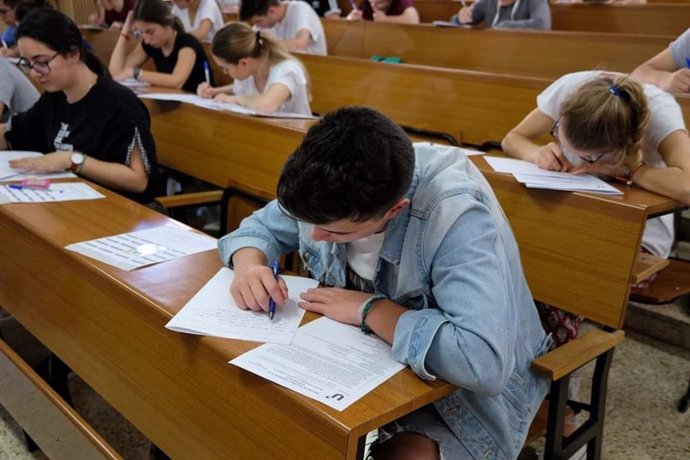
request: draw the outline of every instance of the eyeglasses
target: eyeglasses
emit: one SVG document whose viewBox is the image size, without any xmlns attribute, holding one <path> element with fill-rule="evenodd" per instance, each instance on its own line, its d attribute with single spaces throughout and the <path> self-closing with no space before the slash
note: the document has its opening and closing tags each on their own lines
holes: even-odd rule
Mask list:
<svg viewBox="0 0 690 460">
<path fill-rule="evenodd" d="M 559 134 L 560 120 L 557 120 L 550 132 L 551 135 L 556 141 L 563 152 L 564 153 L 570 153 L 570 154 L 578 157 L 587 163 L 592 164 L 596 163 L 602 159 L 608 152 L 604 152 L 597 155 L 583 156 L 567 150 L 563 145 L 560 139 Z"/>
<path fill-rule="evenodd" d="M 46 75 L 50 74 L 51 70 L 49 64 L 61 53 L 57 52 L 57 53 L 47 60 L 43 61 L 39 61 L 32 63 L 28 60 L 24 58 L 20 58 L 16 65 L 25 73 L 28 74 L 33 70 L 40 75 Z"/>
</svg>

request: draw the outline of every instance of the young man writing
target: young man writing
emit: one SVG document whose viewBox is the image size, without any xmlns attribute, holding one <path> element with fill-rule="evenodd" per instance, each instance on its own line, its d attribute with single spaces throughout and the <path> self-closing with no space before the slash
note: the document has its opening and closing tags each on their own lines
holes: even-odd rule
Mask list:
<svg viewBox="0 0 690 460">
<path fill-rule="evenodd" d="M 312 276 L 325 286 L 302 293 L 300 307 L 372 332 L 391 344 L 395 357 L 424 379 L 442 378 L 456 385 L 461 389 L 383 428 L 380 441 L 372 450 L 375 459 L 468 459 L 472 458 L 505 459 L 517 457 L 531 421 L 548 388 L 548 382 L 531 372 L 531 362 L 546 351 L 551 342 L 543 332 L 522 271 L 517 246 L 508 224 L 486 180 L 459 149 L 423 144 L 413 146 L 404 132 L 388 118 L 367 108 L 347 107 L 327 115 L 308 132 L 299 148 L 288 158 L 278 183 L 278 199 L 244 221 L 239 229 L 219 240 L 221 259 L 236 271 L 230 291 L 240 308 L 267 311 L 270 297 L 280 306 L 287 297 L 287 288 L 281 280 L 276 281 L 268 265 L 284 253 L 297 250 Z"/>
<path fill-rule="evenodd" d="M 325 33 L 318 15 L 310 5 L 302 1 L 291 1 L 281 2 L 277 0 L 242 0 L 240 10 L 240 20 L 245 21 L 266 30 L 275 36 L 288 51 L 299 51 L 319 55 L 327 55 Z"/>
</svg>

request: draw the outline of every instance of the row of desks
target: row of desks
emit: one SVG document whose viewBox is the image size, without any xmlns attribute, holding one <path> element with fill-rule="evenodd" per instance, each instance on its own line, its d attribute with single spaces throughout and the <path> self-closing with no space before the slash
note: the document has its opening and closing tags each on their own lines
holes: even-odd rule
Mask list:
<svg viewBox="0 0 690 460">
<path fill-rule="evenodd" d="M 173 458 L 303 459 L 307 457 L 354 459 L 359 438 L 369 431 L 454 390 L 447 382 L 422 382 L 407 368 L 346 410 L 340 413 L 226 363 L 259 344 L 181 334 L 164 329 L 164 324 L 199 290 L 221 265 L 215 250 L 128 272 L 95 261 L 62 249 L 66 244 L 171 223 L 167 217 L 99 188 L 108 197 L 104 200 L 24 205 L 0 205 L 0 304 L 141 431 Z"/>
</svg>

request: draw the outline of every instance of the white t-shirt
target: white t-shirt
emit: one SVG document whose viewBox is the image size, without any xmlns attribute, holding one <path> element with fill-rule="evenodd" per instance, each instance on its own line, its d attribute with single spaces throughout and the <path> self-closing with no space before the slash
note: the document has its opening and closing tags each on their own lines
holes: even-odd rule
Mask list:
<svg viewBox="0 0 690 460">
<path fill-rule="evenodd" d="M 224 26 L 224 21 L 223 15 L 218 4 L 215 0 L 201 0 L 193 24 L 190 22 L 188 9 L 182 9 L 173 4 L 172 13 L 181 20 L 185 31 L 188 32 L 198 29 L 202 21 L 206 19 L 210 20 L 212 24 L 207 35 L 202 41 L 210 42 L 217 31 Z"/>
<path fill-rule="evenodd" d="M 647 98 L 650 111 L 650 120 L 643 137 L 642 143 L 643 159 L 648 165 L 658 167 L 667 167 L 658 151 L 658 146 L 665 137 L 678 130 L 686 131 L 685 125 L 680 107 L 671 95 L 650 84 L 643 84 L 644 92 Z M 540 111 L 555 120 L 560 118 L 561 107 L 570 94 L 582 85 L 604 74 L 621 75 L 611 72 L 585 71 L 565 75 L 553 83 L 537 97 L 537 105 Z M 642 246 L 655 255 L 668 258 L 674 239 L 673 215 L 669 214 L 661 217 L 648 220 L 646 226 L 642 242 Z M 575 165 L 583 163 L 580 158 L 568 154 L 568 160 Z"/>
<path fill-rule="evenodd" d="M 677 69 L 690 67 L 690 27 L 682 34 L 674 41 L 670 44 L 670 48 L 673 59 Z"/>
<path fill-rule="evenodd" d="M 272 84 L 280 83 L 286 86 L 290 92 L 290 97 L 277 108 L 277 111 L 308 115 L 312 114 L 309 101 L 309 96 L 307 84 L 307 78 L 301 64 L 296 59 L 288 59 L 275 64 L 270 68 L 268 78 L 264 91 L 265 93 Z M 233 83 L 233 93 L 237 95 L 254 95 L 260 93 L 255 84 L 254 77 L 250 76 L 243 80 L 235 80 Z"/>
<path fill-rule="evenodd" d="M 369 236 L 346 244 L 347 263 L 352 270 L 360 277 L 368 281 L 373 281 L 373 279 L 377 265 L 379 256 L 384 240 L 385 232 L 381 232 Z"/>
<path fill-rule="evenodd" d="M 307 54 L 323 55 L 327 54 L 326 40 L 324 30 L 320 19 L 314 10 L 308 3 L 301 1 L 286 1 L 287 8 L 285 16 L 281 22 L 277 23 L 271 28 L 267 30 L 279 40 L 289 40 L 294 39 L 301 30 L 308 29 L 310 34 L 310 40 L 306 50 Z"/>
</svg>

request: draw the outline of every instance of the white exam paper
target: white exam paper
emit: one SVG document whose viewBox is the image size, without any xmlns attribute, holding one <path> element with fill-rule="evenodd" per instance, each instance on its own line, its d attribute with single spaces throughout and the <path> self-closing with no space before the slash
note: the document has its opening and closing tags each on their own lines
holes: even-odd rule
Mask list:
<svg viewBox="0 0 690 460">
<path fill-rule="evenodd" d="M 104 198 L 104 196 L 86 184 L 82 183 L 53 183 L 48 190 L 42 190 L 25 188 L 21 189 L 16 189 L 6 185 L 0 186 L 0 204 L 11 203 L 37 203 L 80 200 L 88 200 Z"/>
<path fill-rule="evenodd" d="M 531 188 L 537 188 L 567 191 L 577 191 L 617 195 L 623 195 L 621 191 L 595 176 L 587 174 L 580 174 L 576 175 L 568 173 L 541 169 L 536 164 L 522 160 L 516 159 L 487 156 L 484 158 L 495 171 L 503 173 L 510 173 L 520 182 Z"/>
<path fill-rule="evenodd" d="M 215 248 L 217 247 L 217 240 L 206 235 L 173 225 L 164 225 L 158 227 L 71 244 L 64 248 L 109 264 L 124 270 L 131 270 Z"/>
<path fill-rule="evenodd" d="M 139 94 L 139 98 L 189 103 L 200 107 L 214 110 L 225 111 L 259 117 L 280 118 L 311 119 L 317 119 L 317 117 L 292 113 L 275 111 L 267 114 L 256 111 L 235 103 L 223 102 L 210 99 L 202 98 L 196 95 L 191 94 L 171 93 L 143 93 Z"/>
<path fill-rule="evenodd" d="M 356 327 L 340 323 L 324 317 L 299 328 L 290 345 L 265 344 L 232 360 L 230 364 L 235 365 L 303 395 L 321 402 L 337 410 L 342 411 L 406 366 L 393 359 L 391 347 L 377 336 L 364 334 Z"/>
<path fill-rule="evenodd" d="M 272 321 L 265 312 L 257 312 L 239 309 L 228 291 L 234 276 L 234 271 L 224 267 L 164 326 L 173 331 L 243 340 L 287 344 L 291 342 L 305 313 L 297 304 L 300 294 L 310 288 L 317 287 L 318 281 L 308 278 L 292 276 L 281 276 L 288 286 L 289 300 L 283 307 L 278 307 Z"/>
<path fill-rule="evenodd" d="M 148 82 L 137 80 L 133 78 L 126 78 L 128 79 L 120 80 L 116 80 L 117 82 L 124 86 L 131 88 L 139 88 L 151 86 L 152 85 Z"/>
<path fill-rule="evenodd" d="M 25 171 L 14 169 L 9 166 L 9 161 L 17 159 L 43 156 L 43 154 L 39 152 L 29 151 L 11 151 L 0 151 L 0 181 L 15 181 L 22 180 L 28 177 L 37 177 L 43 179 L 70 178 L 77 176 L 69 171 L 61 172 L 43 173 L 31 171 Z"/>
</svg>

